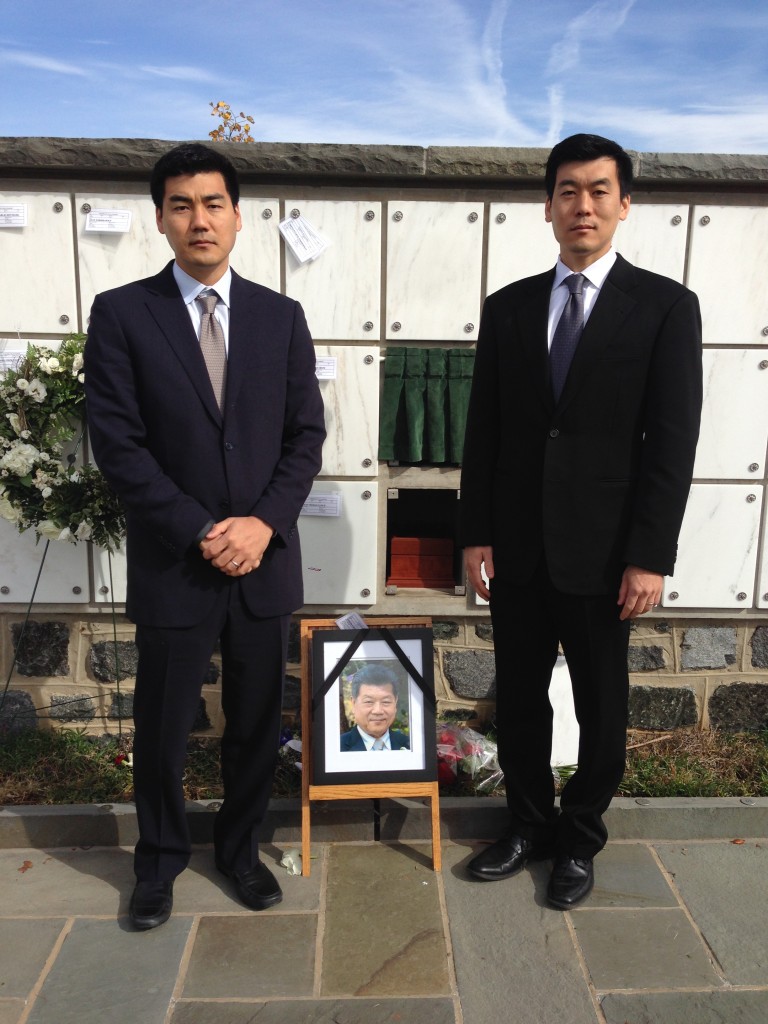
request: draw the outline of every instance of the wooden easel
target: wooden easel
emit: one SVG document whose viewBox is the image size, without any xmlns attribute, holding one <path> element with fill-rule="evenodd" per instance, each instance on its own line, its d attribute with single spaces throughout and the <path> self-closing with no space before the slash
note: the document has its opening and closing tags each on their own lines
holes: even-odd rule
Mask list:
<svg viewBox="0 0 768 1024">
<path fill-rule="evenodd" d="M 312 800 L 364 799 L 411 797 L 429 797 L 431 803 L 432 860 L 434 871 L 441 871 L 441 857 L 438 782 L 325 785 L 312 785 L 311 712 L 312 698 L 311 673 L 312 658 L 311 641 L 313 632 L 318 629 L 336 629 L 335 621 L 330 619 L 301 620 L 300 630 L 301 662 L 302 785 L 302 876 L 310 876 L 310 805 Z M 431 618 L 413 618 L 402 620 L 381 617 L 365 620 L 370 627 L 432 627 Z"/>
</svg>

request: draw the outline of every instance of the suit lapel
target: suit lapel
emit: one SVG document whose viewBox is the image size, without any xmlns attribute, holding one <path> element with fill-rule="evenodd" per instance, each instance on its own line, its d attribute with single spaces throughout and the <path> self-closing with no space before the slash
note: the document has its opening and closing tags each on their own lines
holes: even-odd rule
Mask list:
<svg viewBox="0 0 768 1024">
<path fill-rule="evenodd" d="M 576 394 L 596 362 L 615 339 L 616 335 L 635 304 L 635 299 L 629 294 L 635 283 L 634 268 L 618 255 L 617 260 L 605 280 L 590 315 L 574 355 L 559 404 L 562 408 Z"/>
<path fill-rule="evenodd" d="M 262 319 L 257 312 L 258 298 L 254 290 L 249 287 L 247 282 L 233 271 L 230 295 L 230 320 L 226 405 L 228 409 L 235 405 L 242 383 L 252 374 L 254 358 L 259 341 L 259 326 Z"/>
<path fill-rule="evenodd" d="M 198 393 L 202 402 L 210 416 L 218 423 L 222 423 L 222 417 L 215 398 L 200 347 L 199 340 L 195 334 L 190 317 L 173 276 L 171 262 L 160 274 L 146 282 L 148 288 L 147 307 Z"/>
<path fill-rule="evenodd" d="M 555 269 L 530 280 L 530 289 L 515 305 L 516 327 L 522 350 L 531 367 L 531 375 L 535 390 L 546 406 L 552 406 L 552 399 L 549 378 L 547 337 L 549 302 Z"/>
</svg>

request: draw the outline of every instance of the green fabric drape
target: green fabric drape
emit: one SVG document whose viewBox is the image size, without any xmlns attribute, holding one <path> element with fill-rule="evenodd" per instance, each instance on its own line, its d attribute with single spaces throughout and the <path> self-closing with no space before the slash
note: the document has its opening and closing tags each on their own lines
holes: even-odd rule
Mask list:
<svg viewBox="0 0 768 1024">
<path fill-rule="evenodd" d="M 386 352 L 380 415 L 379 459 L 406 463 L 461 464 L 465 425 L 474 361 L 474 351 L 467 349 L 389 347 Z"/>
</svg>

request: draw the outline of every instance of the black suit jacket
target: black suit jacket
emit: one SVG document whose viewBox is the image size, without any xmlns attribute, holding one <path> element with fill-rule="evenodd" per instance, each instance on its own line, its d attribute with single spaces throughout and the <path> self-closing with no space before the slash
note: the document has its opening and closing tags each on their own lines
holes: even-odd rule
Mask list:
<svg viewBox="0 0 768 1024">
<path fill-rule="evenodd" d="M 356 726 L 352 729 L 340 735 L 340 750 L 343 752 L 358 751 L 366 751 L 365 742 Z M 410 749 L 408 736 L 400 730 L 389 730 L 390 746 L 391 751 L 403 749 Z"/>
<path fill-rule="evenodd" d="M 190 626 L 204 619 L 221 588 L 233 582 L 203 558 L 196 541 L 207 522 L 233 516 L 257 515 L 277 529 L 259 568 L 237 582 L 250 612 L 260 617 L 291 613 L 302 604 L 302 579 L 297 517 L 321 463 L 321 446 L 325 435 L 323 408 L 315 373 L 315 353 L 301 308 L 296 302 L 233 274 L 230 295 L 229 346 L 225 410 L 218 409 L 195 331 L 169 264 L 159 275 L 100 294 L 93 303 L 85 352 L 85 382 L 89 431 L 96 462 L 126 507 L 128 579 L 127 613 L 136 623 L 158 626 Z"/>
<path fill-rule="evenodd" d="M 675 281 L 634 267 L 618 256 L 600 291 L 576 351 L 559 404 L 553 403 L 548 370 L 547 321 L 554 270 L 519 281 L 487 297 L 483 310 L 468 417 L 461 488 L 461 545 L 493 545 L 496 577 L 526 584 L 544 553 L 553 584 L 564 592 L 587 594 L 614 593 L 627 563 L 670 576 L 673 570 L 679 532 L 691 482 L 702 400 L 701 325 L 697 296 Z"/>
</svg>

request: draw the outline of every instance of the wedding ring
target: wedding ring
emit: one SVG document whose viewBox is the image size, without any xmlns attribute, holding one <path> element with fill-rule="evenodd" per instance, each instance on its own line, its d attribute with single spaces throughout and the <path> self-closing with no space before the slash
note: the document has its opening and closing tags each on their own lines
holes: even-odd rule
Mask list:
<svg viewBox="0 0 768 1024">
<path fill-rule="evenodd" d="M 233 564 L 236 568 L 240 568 L 240 563 L 238 563 L 234 560 L 231 560 L 231 564 Z"/>
</svg>

